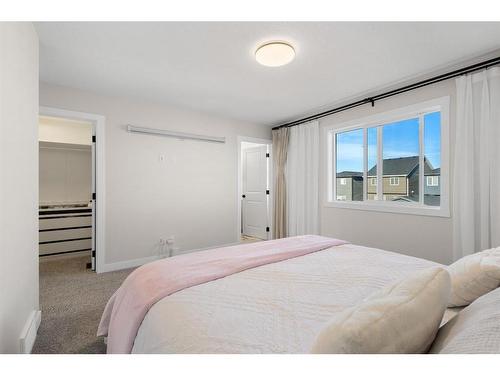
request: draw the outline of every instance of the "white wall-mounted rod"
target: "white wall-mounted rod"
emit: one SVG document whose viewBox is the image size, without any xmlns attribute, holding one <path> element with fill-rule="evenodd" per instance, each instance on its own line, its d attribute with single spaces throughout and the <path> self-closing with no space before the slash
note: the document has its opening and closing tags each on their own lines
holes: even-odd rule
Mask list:
<svg viewBox="0 0 500 375">
<path fill-rule="evenodd" d="M 131 133 L 136 133 L 157 135 L 171 137 L 181 139 L 187 139 L 219 143 L 225 143 L 226 140 L 225 137 L 219 137 L 200 135 L 188 133 L 176 132 L 167 130 L 147 128 L 127 125 L 127 131 Z"/>
</svg>

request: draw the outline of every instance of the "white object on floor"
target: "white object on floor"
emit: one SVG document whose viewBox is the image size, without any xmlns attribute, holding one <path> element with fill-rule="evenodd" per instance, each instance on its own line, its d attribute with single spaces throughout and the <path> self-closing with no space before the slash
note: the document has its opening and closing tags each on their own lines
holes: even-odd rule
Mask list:
<svg viewBox="0 0 500 375">
<path fill-rule="evenodd" d="M 381 290 L 370 296 L 359 304 L 336 315 L 320 333 L 312 348 L 312 353 L 325 354 L 414 354 L 426 352 L 434 339 L 447 306 L 451 287 L 450 276 L 444 268 L 434 267 L 419 272 Z"/>
<path fill-rule="evenodd" d="M 346 244 L 312 254 L 248 270 L 217 280 L 180 291 L 159 301 L 149 310 L 138 332 L 132 353 L 308 353 L 317 335 L 334 314 L 351 307 L 378 290 L 418 270 L 441 265 L 430 261 L 372 248 Z"/>
<path fill-rule="evenodd" d="M 448 267 L 451 277 L 452 285 L 452 294 L 450 302 L 450 307 L 457 306 L 465 306 L 469 304 L 479 297 L 495 289 L 500 286 L 500 247 L 486 250 L 464 257 L 455 262 Z"/>
</svg>

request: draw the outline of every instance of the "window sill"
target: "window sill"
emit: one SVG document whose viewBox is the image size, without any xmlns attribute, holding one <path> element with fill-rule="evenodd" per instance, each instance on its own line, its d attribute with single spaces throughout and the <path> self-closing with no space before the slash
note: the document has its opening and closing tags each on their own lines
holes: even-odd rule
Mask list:
<svg viewBox="0 0 500 375">
<path fill-rule="evenodd" d="M 417 204 L 410 204 L 404 205 L 387 202 L 369 201 L 371 202 L 361 201 L 360 202 L 352 201 L 345 202 L 339 201 L 328 201 L 324 203 L 324 207 L 331 207 L 344 209 L 348 209 L 383 212 L 390 213 L 405 214 L 425 216 L 446 217 L 450 217 L 449 209 L 445 207 L 424 206 Z"/>
</svg>

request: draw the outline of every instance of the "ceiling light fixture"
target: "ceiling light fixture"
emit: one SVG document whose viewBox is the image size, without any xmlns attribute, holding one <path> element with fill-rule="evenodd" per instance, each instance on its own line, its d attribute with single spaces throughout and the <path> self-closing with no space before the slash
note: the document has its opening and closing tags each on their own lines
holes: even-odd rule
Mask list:
<svg viewBox="0 0 500 375">
<path fill-rule="evenodd" d="M 295 57 L 295 51 L 293 47 L 289 44 L 285 42 L 269 42 L 262 45 L 256 50 L 255 55 L 256 60 L 261 64 L 267 66 L 272 67 L 276 67 L 285 65 L 291 62 Z"/>
</svg>

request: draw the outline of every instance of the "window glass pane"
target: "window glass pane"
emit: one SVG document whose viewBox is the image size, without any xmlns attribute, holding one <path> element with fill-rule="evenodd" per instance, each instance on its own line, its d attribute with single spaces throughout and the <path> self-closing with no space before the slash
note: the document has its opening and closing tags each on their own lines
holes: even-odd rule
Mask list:
<svg viewBox="0 0 500 375">
<path fill-rule="evenodd" d="M 363 128 L 336 134 L 335 143 L 336 141 L 336 200 L 351 201 L 363 201 L 363 154 Z"/>
<path fill-rule="evenodd" d="M 382 135 L 383 140 L 382 144 L 383 150 L 383 199 L 389 201 L 395 201 L 403 203 L 419 202 L 419 118 L 413 118 L 388 124 L 382 127 L 383 134 Z"/>
<path fill-rule="evenodd" d="M 377 200 L 377 173 L 376 169 L 377 167 L 378 153 L 377 128 L 373 127 L 367 129 L 367 156 L 368 160 L 367 167 L 367 177 L 368 181 L 367 192 L 367 200 Z"/>
<path fill-rule="evenodd" d="M 434 206 L 439 206 L 441 191 L 440 185 L 441 180 L 440 176 L 441 172 L 441 117 L 440 112 L 435 112 L 424 115 L 424 149 L 425 165 L 424 172 L 426 177 L 424 183 L 424 204 Z"/>
</svg>

